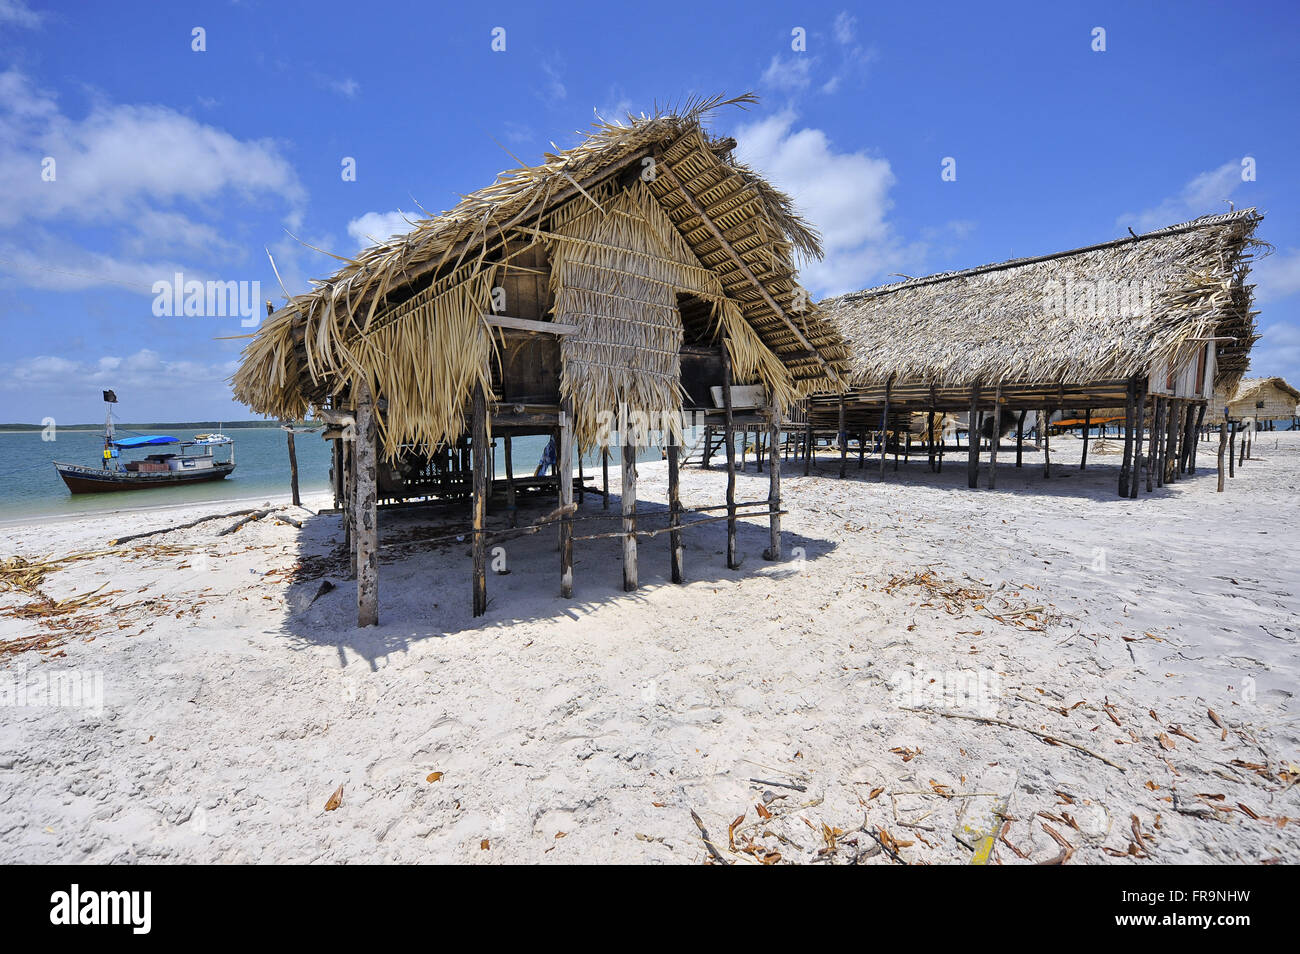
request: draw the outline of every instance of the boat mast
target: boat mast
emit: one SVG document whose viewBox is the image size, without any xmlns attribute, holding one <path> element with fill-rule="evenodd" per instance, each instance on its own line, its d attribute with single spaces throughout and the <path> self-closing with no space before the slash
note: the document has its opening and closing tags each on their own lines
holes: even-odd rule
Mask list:
<svg viewBox="0 0 1300 954">
<path fill-rule="evenodd" d="M 103 399 L 106 405 L 106 413 L 104 443 L 102 459 L 102 467 L 107 471 L 111 455 L 111 448 L 114 436 L 114 430 L 112 418 L 112 405 L 118 402 L 113 390 L 103 390 Z"/>
</svg>

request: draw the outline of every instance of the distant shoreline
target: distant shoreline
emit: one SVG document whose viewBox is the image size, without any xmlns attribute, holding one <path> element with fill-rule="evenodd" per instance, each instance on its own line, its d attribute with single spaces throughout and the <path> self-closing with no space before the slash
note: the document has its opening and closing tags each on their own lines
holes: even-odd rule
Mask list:
<svg viewBox="0 0 1300 954">
<path fill-rule="evenodd" d="M 155 429 L 187 430 L 218 429 L 279 428 L 279 423 L 270 421 L 221 422 L 211 421 L 198 421 L 196 422 L 174 422 L 114 423 L 114 427 L 126 430 Z M 37 424 L 7 423 L 0 425 L 0 433 L 24 433 L 39 432 L 45 429 L 46 425 Z M 102 432 L 104 427 L 103 423 L 80 423 L 69 425 L 54 425 L 58 431 L 79 431 Z"/>
</svg>

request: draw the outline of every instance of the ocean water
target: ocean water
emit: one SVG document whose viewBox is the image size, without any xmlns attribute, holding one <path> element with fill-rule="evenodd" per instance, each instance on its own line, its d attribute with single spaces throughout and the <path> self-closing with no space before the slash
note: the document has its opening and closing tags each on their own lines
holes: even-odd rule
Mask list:
<svg viewBox="0 0 1300 954">
<path fill-rule="evenodd" d="M 268 494 L 287 495 L 290 487 L 287 435 L 277 426 L 232 428 L 223 431 L 235 440 L 235 471 L 224 480 L 188 486 L 72 495 L 52 466 L 53 461 L 95 466 L 100 460 L 103 443 L 102 431 L 59 429 L 54 441 L 43 441 L 41 432 L 0 432 L 0 522 L 83 513 L 254 498 Z M 295 440 L 301 492 L 328 491 L 331 445 L 316 433 L 298 434 Z M 513 456 L 517 473 L 532 473 L 545 448 L 547 437 L 534 436 L 514 438 Z M 185 441 L 197 432 L 156 425 L 147 432 L 172 435 Z M 583 457 L 587 475 L 599 477 L 599 453 Z M 498 437 L 497 476 L 504 477 L 504 454 Z M 642 454 L 640 460 L 660 460 L 659 449 L 651 448 Z M 148 452 L 123 452 L 123 459 L 141 458 Z M 125 437 L 137 432 L 118 426 L 118 437 Z M 216 451 L 219 460 L 225 460 L 227 449 L 219 446 Z"/>
</svg>

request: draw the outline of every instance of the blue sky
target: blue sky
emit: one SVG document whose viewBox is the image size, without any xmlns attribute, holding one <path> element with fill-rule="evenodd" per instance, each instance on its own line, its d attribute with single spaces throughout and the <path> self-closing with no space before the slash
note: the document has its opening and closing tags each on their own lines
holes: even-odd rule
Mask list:
<svg viewBox="0 0 1300 954">
<path fill-rule="evenodd" d="M 95 421 L 101 387 L 117 389 L 124 419 L 244 419 L 225 382 L 241 348 L 239 318 L 155 317 L 153 283 L 182 272 L 187 279 L 260 282 L 263 298 L 284 299 L 265 252 L 268 247 L 291 294 L 333 271 L 336 261 L 302 243 L 345 255 L 405 224 L 400 216 L 442 211 L 516 162 L 574 142 L 596 110 L 609 117 L 724 91 L 759 93 L 760 106 L 717 114 L 714 129 L 738 137 L 741 155 L 790 192 L 826 237 L 827 259 L 803 268 L 803 280 L 817 297 L 920 274 L 1075 247 L 1213 212 L 1253 205 L 1268 213 L 1259 235 L 1278 248 L 1254 272 L 1264 337 L 1254 351 L 1251 374 L 1282 374 L 1300 383 L 1300 137 L 1296 120 L 1300 5 L 1289 3 L 944 4 L 696 3 L 669 15 L 643 4 L 358 4 L 354 2 L 70 3 L 0 0 L 0 401 L 0 421 Z M 956 160 L 956 181 L 940 178 L 945 156 Z M 1256 180 L 1242 181 L 1242 158 L 1255 159 Z M 491 50 L 495 27 L 505 28 L 505 52 Z M 796 27 L 806 30 L 806 51 L 791 49 Z M 1092 50 L 1095 27 L 1105 29 L 1105 52 Z M 345 157 L 355 159 L 355 182 L 340 175 Z M 192 50 L 194 28 L 202 28 L 206 50 Z"/>
</svg>

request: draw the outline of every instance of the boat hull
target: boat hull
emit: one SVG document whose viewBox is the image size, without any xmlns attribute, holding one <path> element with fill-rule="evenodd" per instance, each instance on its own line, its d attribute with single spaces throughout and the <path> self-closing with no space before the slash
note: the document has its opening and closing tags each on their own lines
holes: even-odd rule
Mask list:
<svg viewBox="0 0 1300 954">
<path fill-rule="evenodd" d="M 104 470 L 55 462 L 54 467 L 72 494 L 97 493 L 124 490 L 137 490 L 200 483 L 223 479 L 235 469 L 235 463 L 220 463 L 204 470 L 157 473 L 136 473 Z"/>
</svg>

